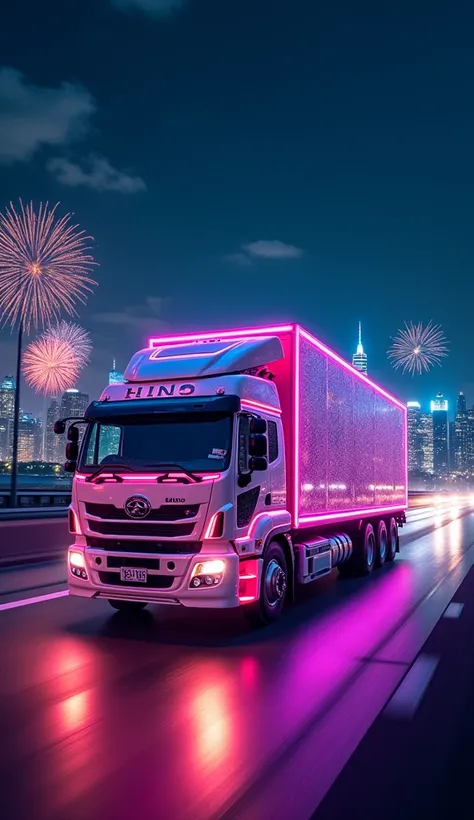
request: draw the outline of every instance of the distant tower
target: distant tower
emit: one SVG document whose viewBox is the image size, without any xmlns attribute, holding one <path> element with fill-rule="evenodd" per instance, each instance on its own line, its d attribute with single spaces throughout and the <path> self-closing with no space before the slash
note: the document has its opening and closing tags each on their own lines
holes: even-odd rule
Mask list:
<svg viewBox="0 0 474 820">
<path fill-rule="evenodd" d="M 365 354 L 362 343 L 361 328 L 361 322 L 359 322 L 359 332 L 357 349 L 352 358 L 353 367 L 361 372 L 366 374 L 368 370 L 367 359 L 367 354 Z"/>
<path fill-rule="evenodd" d="M 109 373 L 109 385 L 114 384 L 118 384 L 123 382 L 123 373 L 122 373 L 116 369 L 116 361 L 114 358 L 112 364 L 112 369 Z"/>
</svg>

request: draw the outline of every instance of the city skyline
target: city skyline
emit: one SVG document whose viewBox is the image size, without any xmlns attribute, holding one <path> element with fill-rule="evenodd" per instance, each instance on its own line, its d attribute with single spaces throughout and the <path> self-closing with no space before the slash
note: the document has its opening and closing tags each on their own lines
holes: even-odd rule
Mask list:
<svg viewBox="0 0 474 820">
<path fill-rule="evenodd" d="M 51 25 L 39 13 L 37 3 L 27 0 L 23 7 L 11 3 L 4 9 L 0 34 L 0 175 L 4 209 L 11 200 L 61 202 L 61 213 L 74 212 L 80 226 L 93 236 L 100 286 L 77 318 L 94 340 L 92 363 L 77 386 L 95 396 L 103 386 L 103 374 L 114 354 L 122 368 L 152 333 L 296 321 L 351 361 L 357 320 L 362 322 L 371 376 L 405 401 L 415 386 L 423 402 L 440 390 L 446 395 L 473 391 L 470 373 L 474 342 L 466 332 L 474 290 L 469 187 L 458 184 L 470 161 L 474 119 L 464 103 L 464 81 L 473 53 L 464 33 L 471 30 L 474 10 L 466 8 L 454 16 L 439 8 L 427 31 L 425 13 L 405 0 L 397 5 L 397 20 L 411 32 L 402 50 L 391 32 L 391 12 L 385 7 L 357 10 L 357 48 L 353 36 L 355 10 L 339 15 L 332 6 L 294 0 L 289 21 L 286 2 L 262 0 L 251 9 L 252 37 L 248 29 L 248 11 L 216 0 L 183 0 L 176 15 L 126 14 L 110 2 L 83 1 L 81 16 L 70 5 L 50 0 Z M 394 372 L 385 353 L 405 321 L 442 324 L 451 355 L 444 366 L 415 380 Z M 429 93 L 428 78 L 438 76 L 438 54 L 443 52 L 443 87 L 450 87 L 449 116 L 442 115 L 437 96 Z M 14 372 L 14 336 L 0 332 L 0 357 L 5 373 Z M 24 390 L 25 404 L 37 415 L 41 401 Z M 457 47 L 445 49 L 446 31 Z M 25 12 L 34 24 L 25 28 Z"/>
</svg>

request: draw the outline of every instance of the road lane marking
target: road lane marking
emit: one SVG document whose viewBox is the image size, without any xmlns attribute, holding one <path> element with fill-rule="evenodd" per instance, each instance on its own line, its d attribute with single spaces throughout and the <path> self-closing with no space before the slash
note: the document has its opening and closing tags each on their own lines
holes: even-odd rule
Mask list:
<svg viewBox="0 0 474 820">
<path fill-rule="evenodd" d="M 59 598 L 64 597 L 69 595 L 69 589 L 60 591 L 40 596 L 14 601 L 8 603 L 0 604 L 0 611 L 12 609 Z"/>
<path fill-rule="evenodd" d="M 448 606 L 443 615 L 444 618 L 453 619 L 459 618 L 464 607 L 464 604 L 460 603 L 452 602 Z"/>
<path fill-rule="evenodd" d="M 439 661 L 438 657 L 421 654 L 414 663 L 394 694 L 385 709 L 385 713 L 391 717 L 402 718 L 406 719 L 413 717 L 424 696 L 433 676 Z"/>
</svg>

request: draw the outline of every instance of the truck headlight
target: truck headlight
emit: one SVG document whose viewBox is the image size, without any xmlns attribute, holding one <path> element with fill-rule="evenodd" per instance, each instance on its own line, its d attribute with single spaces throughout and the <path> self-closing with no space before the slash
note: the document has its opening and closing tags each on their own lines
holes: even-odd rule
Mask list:
<svg viewBox="0 0 474 820">
<path fill-rule="evenodd" d="M 86 567 L 85 557 L 83 553 L 76 551 L 69 551 L 69 567 L 72 574 L 77 577 L 87 580 L 88 576 L 87 574 Z"/>
<path fill-rule="evenodd" d="M 193 570 L 190 583 L 190 587 L 194 588 L 216 586 L 222 579 L 225 568 L 225 561 L 218 559 L 204 561 L 197 564 L 196 565 Z"/>
</svg>

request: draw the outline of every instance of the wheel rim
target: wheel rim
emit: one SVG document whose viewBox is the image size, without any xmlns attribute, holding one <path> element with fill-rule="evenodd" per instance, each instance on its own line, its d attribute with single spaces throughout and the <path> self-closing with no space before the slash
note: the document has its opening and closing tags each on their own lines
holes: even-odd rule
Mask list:
<svg viewBox="0 0 474 820">
<path fill-rule="evenodd" d="M 387 534 L 385 529 L 381 534 L 379 540 L 379 553 L 381 560 L 384 560 L 386 556 L 387 550 Z"/>
<path fill-rule="evenodd" d="M 366 554 L 367 560 L 367 564 L 369 567 L 373 565 L 375 556 L 375 538 L 372 532 L 367 539 Z"/>
<path fill-rule="evenodd" d="M 265 571 L 264 586 L 265 597 L 270 607 L 275 607 L 281 602 L 285 595 L 287 584 L 286 574 L 282 567 L 276 559 L 271 559 Z"/>
</svg>

